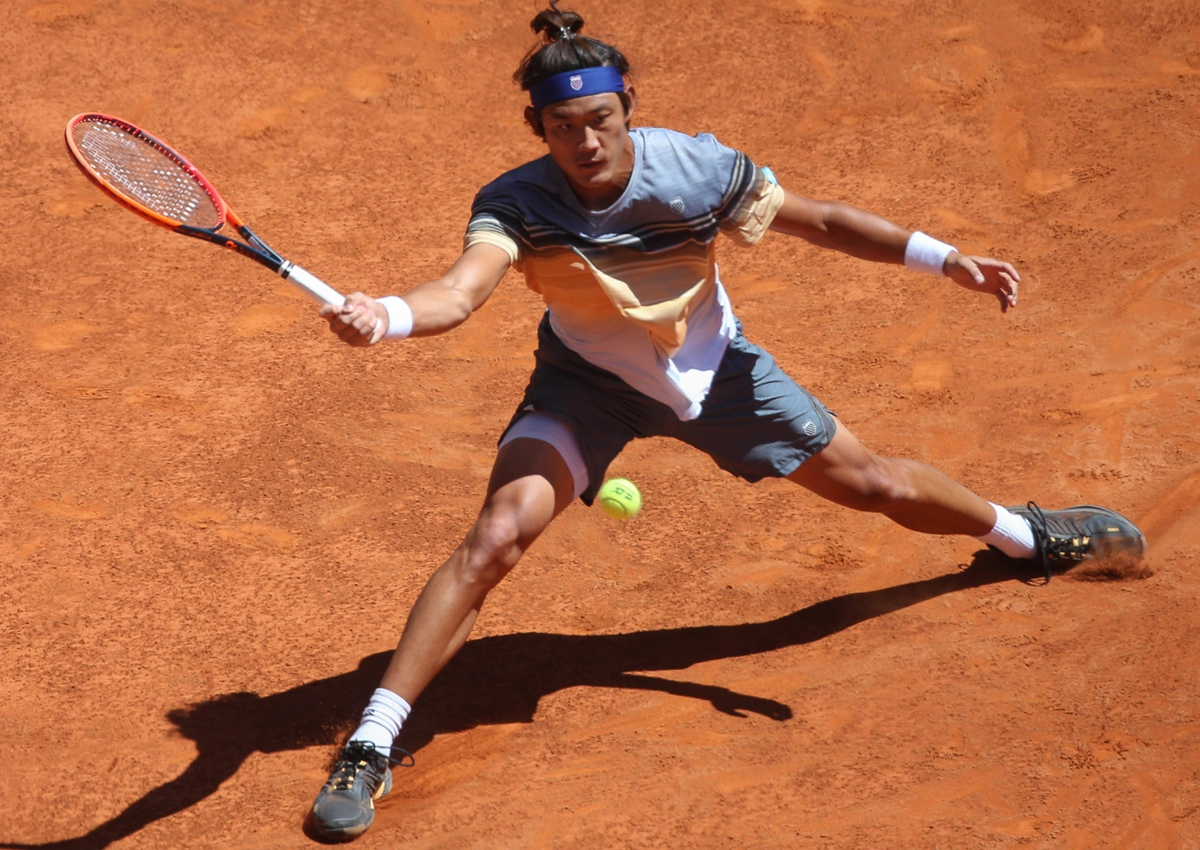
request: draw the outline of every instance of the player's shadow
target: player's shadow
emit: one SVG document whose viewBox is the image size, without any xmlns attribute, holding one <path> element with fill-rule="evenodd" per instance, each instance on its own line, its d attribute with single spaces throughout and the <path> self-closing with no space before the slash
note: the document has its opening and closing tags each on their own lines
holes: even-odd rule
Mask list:
<svg viewBox="0 0 1200 850">
<path fill-rule="evenodd" d="M 724 626 L 699 626 L 608 635 L 512 634 L 470 640 L 422 696 L 400 743 L 416 752 L 436 735 L 467 730 L 480 725 L 531 722 L 541 698 L 566 688 L 585 686 L 657 691 L 710 702 L 716 710 L 741 718 L 752 712 L 781 722 L 792 717 L 792 710 L 781 702 L 713 686 L 647 675 L 644 671 L 681 670 L 702 662 L 756 654 L 817 641 L 855 625 L 949 593 L 1011 580 L 1029 580 L 1029 568 L 984 550 L 965 568 L 945 576 L 831 598 L 773 620 Z M 0 847 L 97 850 L 203 801 L 235 774 L 250 755 L 335 744 L 352 726 L 388 664 L 391 651 L 364 657 L 355 670 L 266 696 L 244 692 L 222 696 L 168 713 L 182 736 L 195 742 L 198 755 L 181 775 L 147 792 L 123 811 L 80 837 L 41 844 L 0 843 Z"/>
</svg>

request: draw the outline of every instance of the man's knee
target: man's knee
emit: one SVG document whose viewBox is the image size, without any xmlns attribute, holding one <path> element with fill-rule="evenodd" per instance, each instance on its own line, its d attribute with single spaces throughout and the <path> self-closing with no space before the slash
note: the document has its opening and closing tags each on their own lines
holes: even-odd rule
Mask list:
<svg viewBox="0 0 1200 850">
<path fill-rule="evenodd" d="M 463 545 L 463 557 L 459 563 L 458 575 L 461 581 L 485 589 L 490 589 L 500 582 L 516 563 L 523 551 L 519 519 L 513 511 L 501 509 L 484 510 Z"/>
<path fill-rule="evenodd" d="M 863 468 L 856 477 L 852 490 L 850 507 L 863 511 L 885 513 L 915 498 L 915 492 L 906 469 L 906 461 L 879 457 L 873 455 L 870 463 Z"/>
</svg>

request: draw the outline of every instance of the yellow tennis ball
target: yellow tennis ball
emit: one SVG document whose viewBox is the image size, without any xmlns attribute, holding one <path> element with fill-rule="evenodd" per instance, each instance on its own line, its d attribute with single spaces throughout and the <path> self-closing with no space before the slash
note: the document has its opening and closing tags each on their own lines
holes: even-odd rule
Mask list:
<svg viewBox="0 0 1200 850">
<path fill-rule="evenodd" d="M 618 519 L 628 519 L 637 515 L 642 505 L 642 497 L 637 487 L 629 480 L 621 478 L 607 480 L 598 491 L 597 498 L 602 509 L 608 516 Z"/>
</svg>

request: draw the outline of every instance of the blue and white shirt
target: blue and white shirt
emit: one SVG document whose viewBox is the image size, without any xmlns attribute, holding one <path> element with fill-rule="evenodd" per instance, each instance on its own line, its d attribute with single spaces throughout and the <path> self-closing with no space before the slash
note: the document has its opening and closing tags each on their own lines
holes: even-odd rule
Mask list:
<svg viewBox="0 0 1200 850">
<path fill-rule="evenodd" d="M 722 145 L 709 133 L 692 137 L 666 129 L 638 128 L 631 131 L 635 160 L 629 183 L 621 197 L 606 209 L 593 211 L 581 205 L 567 179 L 549 155 L 508 172 L 477 193 L 464 245 L 487 243 L 505 249 L 531 289 L 543 295 L 553 329 L 562 342 L 592 364 L 615 373 L 634 388 L 672 408 L 682 421 L 697 417 L 736 324 L 728 298 L 718 278 L 714 240 L 723 231 L 741 245 L 752 245 L 762 237 L 782 204 L 784 191 L 744 154 Z"/>
</svg>

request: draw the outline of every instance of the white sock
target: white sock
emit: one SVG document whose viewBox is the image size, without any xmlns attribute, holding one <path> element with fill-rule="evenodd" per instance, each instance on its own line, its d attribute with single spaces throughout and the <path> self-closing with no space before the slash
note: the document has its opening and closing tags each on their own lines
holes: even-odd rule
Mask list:
<svg viewBox="0 0 1200 850">
<path fill-rule="evenodd" d="M 991 503 L 996 512 L 996 524 L 988 534 L 975 538 L 982 542 L 993 546 L 1010 557 L 1028 559 L 1036 556 L 1037 550 L 1032 528 L 1025 518 L 1011 513 L 1002 506 Z"/>
<path fill-rule="evenodd" d="M 378 688 L 374 692 L 368 705 L 363 713 L 359 728 L 355 731 L 349 740 L 373 743 L 377 750 L 389 755 L 394 741 L 411 711 L 411 706 L 398 694 L 383 688 Z"/>
</svg>

